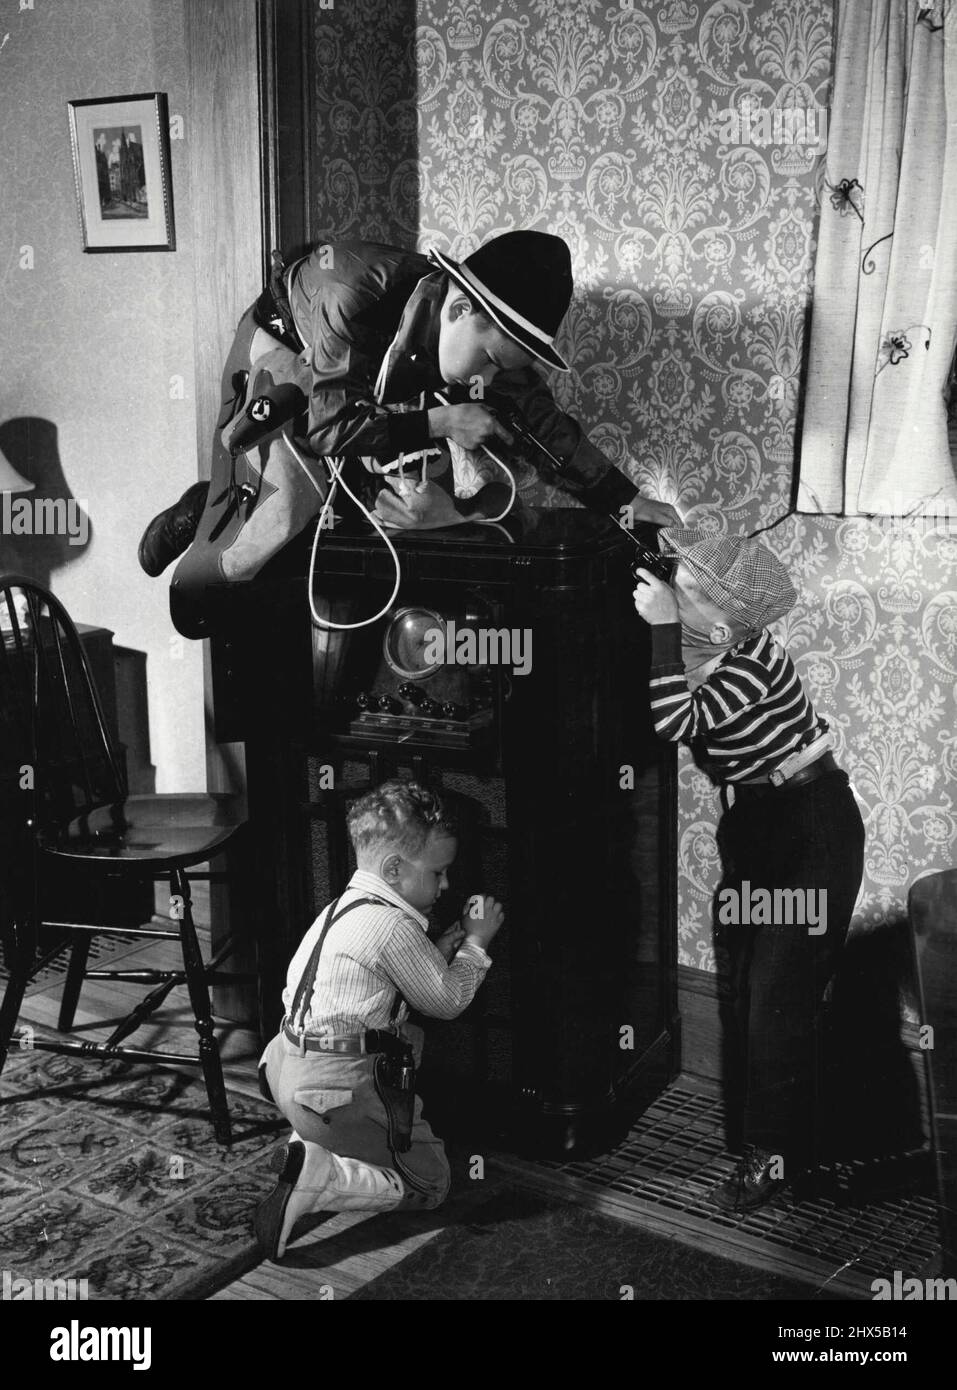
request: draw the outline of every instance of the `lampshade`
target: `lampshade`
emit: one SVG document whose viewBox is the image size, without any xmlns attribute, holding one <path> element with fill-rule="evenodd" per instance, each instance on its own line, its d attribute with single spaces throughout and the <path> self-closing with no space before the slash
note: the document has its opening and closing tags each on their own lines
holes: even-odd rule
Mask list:
<svg viewBox="0 0 957 1390">
<path fill-rule="evenodd" d="M 0 449 L 0 493 L 20 493 L 35 490 L 35 484 L 25 479 L 15 470 Z"/>
</svg>

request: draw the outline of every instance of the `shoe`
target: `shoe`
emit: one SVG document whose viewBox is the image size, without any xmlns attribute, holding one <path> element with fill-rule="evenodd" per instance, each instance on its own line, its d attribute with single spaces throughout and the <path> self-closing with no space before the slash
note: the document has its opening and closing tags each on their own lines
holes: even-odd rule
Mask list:
<svg viewBox="0 0 957 1390">
<path fill-rule="evenodd" d="M 739 1162 L 736 1172 L 732 1177 L 719 1185 L 711 1194 L 713 1201 L 724 1209 L 738 1211 L 748 1211 L 756 1209 L 764 1205 L 786 1186 L 785 1180 L 772 1175 L 780 1166 L 781 1156 L 756 1147 L 749 1147 Z"/>
<path fill-rule="evenodd" d="M 283 1255 L 291 1224 L 287 1228 L 286 1215 L 288 1205 L 304 1164 L 306 1151 L 304 1143 L 298 1141 L 290 1143 L 273 1158 L 271 1166 L 280 1175 L 274 1191 L 257 1207 L 254 1219 L 254 1230 L 264 1258 L 275 1261 Z"/>
<path fill-rule="evenodd" d="M 384 1210 L 398 1205 L 405 1197 L 405 1187 L 398 1175 L 391 1170 L 334 1154 L 316 1144 L 300 1140 L 295 1134 L 283 1151 L 276 1155 L 273 1165 L 279 1176 L 275 1189 L 257 1209 L 254 1220 L 255 1232 L 265 1258 L 275 1261 L 282 1258 L 296 1221 L 314 1212 L 338 1212 L 352 1210 Z"/>
<path fill-rule="evenodd" d="M 138 555 L 140 566 L 150 577 L 158 577 L 171 562 L 185 552 L 194 538 L 206 504 L 209 482 L 201 481 L 191 486 L 178 501 L 152 519 L 139 542 Z"/>
</svg>

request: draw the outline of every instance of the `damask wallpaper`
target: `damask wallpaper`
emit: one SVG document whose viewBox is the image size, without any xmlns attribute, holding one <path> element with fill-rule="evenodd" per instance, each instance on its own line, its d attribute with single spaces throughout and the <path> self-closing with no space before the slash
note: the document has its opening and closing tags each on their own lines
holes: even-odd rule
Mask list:
<svg viewBox="0 0 957 1390">
<path fill-rule="evenodd" d="M 571 246 L 577 291 L 557 345 L 574 367 L 552 381 L 559 402 L 583 420 L 595 441 L 650 494 L 675 503 L 689 524 L 734 534 L 757 531 L 793 570 L 801 600 L 781 628 L 812 697 L 839 737 L 838 758 L 852 778 L 869 834 L 858 927 L 900 916 L 912 878 L 956 860 L 957 535 L 926 524 L 790 516 L 805 323 L 809 308 L 832 58 L 832 9 L 827 0 L 620 0 L 424 0 L 405 18 L 390 0 L 353 0 L 348 6 L 315 10 L 316 90 L 314 229 L 318 237 L 359 235 L 441 247 L 459 258 L 492 235 L 523 225 L 561 234 Z M 680 766 L 679 956 L 684 964 L 714 970 L 709 908 L 719 873 L 714 833 L 719 807 L 712 787 L 683 753 Z M 530 501 L 568 503 L 526 475 L 521 488 Z"/>
</svg>

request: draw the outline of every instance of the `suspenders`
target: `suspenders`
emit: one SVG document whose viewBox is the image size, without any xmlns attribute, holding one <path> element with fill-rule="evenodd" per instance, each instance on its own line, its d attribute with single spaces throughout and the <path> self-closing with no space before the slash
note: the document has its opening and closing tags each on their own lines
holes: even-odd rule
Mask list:
<svg viewBox="0 0 957 1390">
<path fill-rule="evenodd" d="M 341 895 L 327 909 L 324 923 L 320 935 L 298 984 L 288 1017 L 290 1026 L 297 1031 L 304 1032 L 305 1016 L 312 998 L 322 946 L 332 925 L 354 909 L 366 905 L 392 906 L 381 899 L 369 896 L 356 899 L 337 914 L 335 910 L 341 900 Z M 400 1008 L 405 1001 L 397 989 L 390 1013 L 389 1025 L 394 1028 Z"/>
<path fill-rule="evenodd" d="M 397 1033 L 396 1018 L 405 999 L 397 989 L 388 1020 L 395 1035 L 380 1033 L 373 1064 L 373 1084 L 385 1111 L 388 1127 L 388 1144 L 397 1170 L 408 1185 L 421 1192 L 429 1191 L 428 1185 L 402 1161 L 400 1155 L 411 1149 L 415 1099 L 415 1067 L 411 1046 Z M 337 913 L 339 897 L 328 907 L 320 935 L 298 984 L 289 1014 L 289 1025 L 302 1036 L 305 1018 L 314 989 L 322 946 L 331 927 L 351 910 L 363 905 L 393 906 L 376 897 L 363 897 L 354 901 Z M 388 1050 L 382 1045 L 383 1038 L 389 1038 Z"/>
</svg>

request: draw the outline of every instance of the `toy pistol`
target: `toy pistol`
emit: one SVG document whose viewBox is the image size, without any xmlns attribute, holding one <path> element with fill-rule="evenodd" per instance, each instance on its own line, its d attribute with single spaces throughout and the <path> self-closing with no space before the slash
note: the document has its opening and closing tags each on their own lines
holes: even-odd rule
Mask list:
<svg viewBox="0 0 957 1390">
<path fill-rule="evenodd" d="M 561 471 L 566 465 L 530 430 L 519 409 L 506 397 L 489 393 L 487 404 L 510 430 L 524 442 L 537 449 L 555 469 Z M 662 554 L 654 551 L 637 538 L 632 530 L 622 524 L 615 514 L 609 514 L 611 518 L 630 539 L 636 550 L 632 568 L 635 579 L 642 582 L 636 572 L 638 568 L 647 569 L 664 582 L 670 583 L 677 564 L 677 557 Z"/>
<path fill-rule="evenodd" d="M 628 536 L 635 548 L 632 566 L 632 574 L 638 582 L 647 582 L 638 575 L 637 570 L 641 568 L 648 570 L 665 583 L 670 583 L 677 565 L 677 556 L 665 555 L 654 551 L 641 540 L 613 514 L 609 514 L 611 520 Z"/>
<path fill-rule="evenodd" d="M 677 564 L 677 557 L 654 552 L 637 538 L 632 536 L 636 551 L 632 566 L 632 573 L 638 582 L 648 582 L 640 578 L 637 572 L 639 568 L 647 570 L 664 582 L 670 584 Z"/>
</svg>

